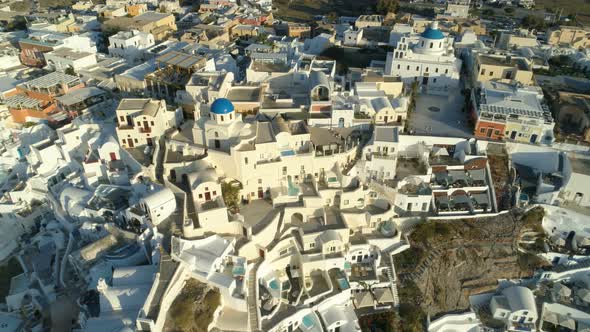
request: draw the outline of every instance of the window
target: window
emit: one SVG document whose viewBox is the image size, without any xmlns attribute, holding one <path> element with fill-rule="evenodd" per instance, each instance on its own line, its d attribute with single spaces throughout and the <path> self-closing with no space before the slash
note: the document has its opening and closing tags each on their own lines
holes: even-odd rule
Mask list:
<svg viewBox="0 0 590 332">
<path fill-rule="evenodd" d="M 448 69 L 445 69 L 445 74 L 448 74 Z"/>
<path fill-rule="evenodd" d="M 310 243 L 309 244 L 310 249 L 311 248 L 315 248 L 315 244 L 316 243 L 312 242 Z"/>
<path fill-rule="evenodd" d="M 353 260 L 356 260 L 356 256 L 352 256 L 351 259 L 351 260 L 355 261 Z"/>
<path fill-rule="evenodd" d="M 481 75 L 485 75 L 486 71 L 487 70 L 483 69 L 481 71 Z"/>
<path fill-rule="evenodd" d="M 493 76 L 493 72 L 491 71 L 490 70 L 489 76 Z"/>
<path fill-rule="evenodd" d="M 427 203 L 423 203 L 422 206 L 422 211 L 427 211 L 428 205 Z"/>
<path fill-rule="evenodd" d="M 246 156 L 244 159 L 244 162 L 247 166 L 248 162 L 248 158 Z"/>
<path fill-rule="evenodd" d="M 429 48 L 431 48 L 432 50 L 434 43 L 432 42 L 430 42 Z"/>
<path fill-rule="evenodd" d="M 410 70 L 410 66 L 408 64 L 407 69 L 408 70 Z"/>
<path fill-rule="evenodd" d="M 435 73 L 438 73 L 439 71 L 439 69 L 437 68 L 435 68 Z"/>
<path fill-rule="evenodd" d="M 500 131 L 499 130 L 495 130 L 495 134 L 498 135 L 500 135 Z"/>
<path fill-rule="evenodd" d="M 229 114 L 229 118 L 231 121 L 232 117 L 232 113 Z"/>
<path fill-rule="evenodd" d="M 401 66 L 399 63 L 397 66 L 398 71 L 400 69 L 401 67 Z"/>
<path fill-rule="evenodd" d="M 224 121 L 224 117 L 225 116 L 221 115 L 221 121 Z"/>
<path fill-rule="evenodd" d="M 428 72 L 429 71 L 429 67 L 426 67 L 425 70 L 425 72 Z"/>
<path fill-rule="evenodd" d="M 258 179 L 258 183 L 261 184 L 262 184 L 262 179 Z"/>
<path fill-rule="evenodd" d="M 217 131 L 214 132 L 214 137 L 217 138 L 219 137 L 219 135 Z"/>
<path fill-rule="evenodd" d="M 416 71 L 419 71 L 419 66 L 416 66 Z"/>
<path fill-rule="evenodd" d="M 485 133 L 486 129 L 487 128 L 481 128 L 480 131 L 480 133 Z"/>
<path fill-rule="evenodd" d="M 344 205 L 348 205 L 349 204 L 349 200 L 344 200 L 343 203 Z"/>
<path fill-rule="evenodd" d="M 217 195 L 215 190 L 214 192 L 213 190 L 212 194 L 215 195 Z"/>
<path fill-rule="evenodd" d="M 154 126 L 155 122 L 154 124 L 154 121 L 151 121 L 151 125 Z"/>
<path fill-rule="evenodd" d="M 203 195 L 201 194 L 198 195 L 199 199 L 202 199 Z"/>
<path fill-rule="evenodd" d="M 433 83 L 436 83 L 437 79 L 435 78 L 433 78 Z"/>
</svg>

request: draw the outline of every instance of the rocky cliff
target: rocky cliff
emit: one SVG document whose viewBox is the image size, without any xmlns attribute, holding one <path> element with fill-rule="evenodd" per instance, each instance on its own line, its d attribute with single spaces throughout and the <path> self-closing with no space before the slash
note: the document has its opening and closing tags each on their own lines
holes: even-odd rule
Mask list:
<svg viewBox="0 0 590 332">
<path fill-rule="evenodd" d="M 412 248 L 396 258 L 399 277 L 402 281 L 402 288 L 407 286 L 419 289 L 406 294 L 417 298 L 414 300 L 402 298 L 402 302 L 413 302 L 432 317 L 445 312 L 468 309 L 470 295 L 490 291 L 496 289 L 498 279 L 520 278 L 530 276 L 539 263 L 533 255 L 524 255 L 518 251 L 518 240 L 521 233 L 533 227 L 542 218 L 542 214 L 524 218 L 510 213 L 500 216 L 478 220 L 436 221 L 420 225 L 410 236 Z"/>
</svg>

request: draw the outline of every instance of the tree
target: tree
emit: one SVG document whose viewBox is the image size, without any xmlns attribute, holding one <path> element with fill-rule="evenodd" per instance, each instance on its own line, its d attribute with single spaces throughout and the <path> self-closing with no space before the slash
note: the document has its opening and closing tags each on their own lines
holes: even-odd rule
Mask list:
<svg viewBox="0 0 590 332">
<path fill-rule="evenodd" d="M 238 209 L 239 203 L 239 192 L 240 188 L 230 183 L 223 182 L 222 185 L 222 195 L 225 203 L 228 208 L 233 209 Z"/>
<path fill-rule="evenodd" d="M 487 8 L 482 11 L 482 15 L 485 16 L 494 16 L 495 13 L 493 9 Z"/>
<path fill-rule="evenodd" d="M 523 18 L 521 22 L 522 27 L 529 29 L 543 30 L 546 28 L 546 24 L 543 18 L 538 16 L 529 14 L 524 17 Z"/>
<path fill-rule="evenodd" d="M 376 12 L 382 15 L 386 15 L 391 12 L 395 12 L 398 8 L 399 4 L 397 0 L 378 0 L 377 3 L 376 8 Z"/>
<path fill-rule="evenodd" d="M 72 67 L 67 67 L 64 72 L 69 75 L 75 76 L 77 75 L 75 71 Z"/>
<path fill-rule="evenodd" d="M 7 28 L 8 31 L 13 31 L 26 30 L 27 28 L 27 22 L 24 16 L 15 16 L 12 22 L 8 23 Z"/>
</svg>

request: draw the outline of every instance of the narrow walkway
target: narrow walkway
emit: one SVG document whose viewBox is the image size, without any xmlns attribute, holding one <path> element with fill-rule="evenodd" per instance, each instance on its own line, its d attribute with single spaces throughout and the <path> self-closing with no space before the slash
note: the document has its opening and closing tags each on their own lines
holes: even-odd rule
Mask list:
<svg viewBox="0 0 590 332">
<path fill-rule="evenodd" d="M 254 332 L 260 331 L 259 322 L 257 301 L 258 293 L 257 269 L 258 269 L 263 260 L 263 259 L 259 257 L 248 273 L 248 294 L 247 299 L 248 311 L 248 315 L 250 330 Z"/>
</svg>

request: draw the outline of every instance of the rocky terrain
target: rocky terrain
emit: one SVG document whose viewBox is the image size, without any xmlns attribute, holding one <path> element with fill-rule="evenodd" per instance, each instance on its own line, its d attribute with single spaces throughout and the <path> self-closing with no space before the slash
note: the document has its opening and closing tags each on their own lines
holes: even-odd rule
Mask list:
<svg viewBox="0 0 590 332">
<path fill-rule="evenodd" d="M 469 305 L 469 296 L 496 289 L 498 279 L 520 278 L 532 275 L 535 268 L 542 264 L 535 255 L 518 252 L 518 241 L 522 233 L 537 229 L 543 214 L 542 210 L 535 209 L 525 215 L 517 215 L 510 213 L 495 217 L 478 220 L 439 221 L 422 224 L 415 229 L 410 238 L 412 248 L 395 257 L 398 275 L 402 282 L 400 293 L 403 302 L 399 312 L 402 317 L 410 312 L 422 309 L 423 313 L 411 314 L 411 319 L 421 320 L 424 314 L 428 314 L 432 317 L 442 313 L 467 309 Z"/>
<path fill-rule="evenodd" d="M 165 332 L 204 332 L 208 331 L 208 326 L 212 321 L 214 312 L 220 304 L 220 296 L 218 292 L 207 285 L 191 278 L 187 280 L 186 284 L 180 294 L 174 301 L 169 311 L 164 328 Z"/>
</svg>

